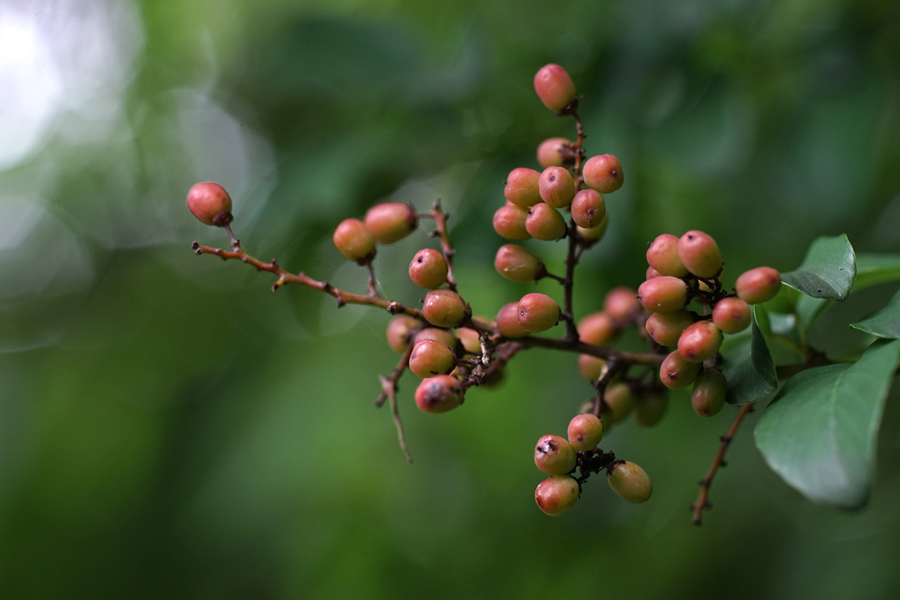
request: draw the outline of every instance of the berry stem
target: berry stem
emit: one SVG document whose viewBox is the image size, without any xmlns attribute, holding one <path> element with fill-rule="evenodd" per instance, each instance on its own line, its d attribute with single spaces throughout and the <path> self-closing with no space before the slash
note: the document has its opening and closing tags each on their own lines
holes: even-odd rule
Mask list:
<svg viewBox="0 0 900 600">
<path fill-rule="evenodd" d="M 578 334 L 573 316 L 574 315 L 572 306 L 573 298 L 574 271 L 581 254 L 578 250 L 579 244 L 579 236 L 577 232 L 577 226 L 573 218 L 570 218 L 567 231 L 568 241 L 567 254 L 565 262 L 566 268 L 566 274 L 562 283 L 564 287 L 564 313 L 570 316 L 566 323 L 566 332 L 565 339 L 569 341 L 574 342 L 578 340 Z M 572 115 L 576 123 L 577 137 L 576 142 L 572 145 L 575 155 L 575 163 L 572 169 L 574 181 L 574 188 L 576 193 L 580 190 L 583 182 L 581 175 L 584 154 L 583 143 L 585 136 L 581 120 L 577 113 L 573 111 Z"/>
<path fill-rule="evenodd" d="M 449 215 L 442 211 L 439 199 L 434 202 L 432 211 L 423 215 L 431 218 L 435 220 L 436 231 L 431 234 L 439 238 L 441 243 L 442 252 L 448 268 L 447 281 L 448 288 L 452 291 L 457 292 L 457 284 L 453 270 L 453 257 L 455 253 L 450 240 L 447 228 L 447 222 Z"/>
<path fill-rule="evenodd" d="M 374 257 L 366 261 L 365 265 L 368 271 L 367 292 L 371 297 L 381 297 L 377 290 L 377 286 L 374 268 Z"/>
<path fill-rule="evenodd" d="M 410 343 L 393 372 L 388 376 L 379 375 L 382 391 L 375 402 L 376 407 L 381 407 L 387 399 L 390 405 L 392 418 L 396 428 L 399 444 L 406 457 L 408 462 L 412 465 L 413 459 L 405 441 L 404 428 L 399 413 L 396 395 L 398 388 L 398 383 L 400 378 L 407 369 L 414 345 Z"/>
</svg>

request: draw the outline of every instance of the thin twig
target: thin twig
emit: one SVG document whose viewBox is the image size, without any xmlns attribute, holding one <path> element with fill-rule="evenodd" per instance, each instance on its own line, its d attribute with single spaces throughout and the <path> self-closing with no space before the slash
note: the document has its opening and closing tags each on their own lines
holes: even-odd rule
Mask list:
<svg viewBox="0 0 900 600">
<path fill-rule="evenodd" d="M 448 268 L 447 283 L 450 290 L 457 291 L 457 284 L 453 270 L 453 257 L 455 253 L 450 240 L 447 227 L 448 214 L 442 211 L 439 199 L 434 201 L 433 210 L 426 215 L 434 219 L 436 229 L 432 235 L 439 238 L 441 243 L 442 252 Z"/>
<path fill-rule="evenodd" d="M 375 402 L 376 407 L 381 407 L 387 399 L 390 405 L 392 418 L 396 428 L 399 443 L 409 463 L 412 464 L 413 460 L 406 444 L 403 427 L 399 412 L 396 396 L 399 380 L 408 367 L 409 361 L 414 345 L 410 343 L 401 358 L 392 374 L 387 377 L 380 374 L 379 379 L 382 387 L 382 391 Z"/>
<path fill-rule="evenodd" d="M 369 275 L 367 285 L 367 291 L 370 296 L 377 297 L 381 297 L 377 290 L 377 286 L 374 268 L 374 258 L 366 261 L 366 266 L 368 270 Z"/>
<path fill-rule="evenodd" d="M 565 262 L 566 268 L 566 274 L 563 281 L 564 289 L 564 308 L 563 312 L 571 316 L 574 315 L 572 306 L 573 298 L 574 271 L 581 254 L 577 253 L 579 237 L 577 231 L 577 225 L 571 217 L 568 226 L 568 241 L 567 254 Z M 582 182 L 581 171 L 584 153 L 583 144 L 585 137 L 582 124 L 576 111 L 571 114 L 575 118 L 577 133 L 577 139 L 573 146 L 575 154 L 575 163 L 572 169 L 576 193 L 580 190 Z M 566 333 L 565 338 L 570 341 L 578 341 L 578 334 L 574 320 L 570 318 L 566 322 Z"/>
</svg>

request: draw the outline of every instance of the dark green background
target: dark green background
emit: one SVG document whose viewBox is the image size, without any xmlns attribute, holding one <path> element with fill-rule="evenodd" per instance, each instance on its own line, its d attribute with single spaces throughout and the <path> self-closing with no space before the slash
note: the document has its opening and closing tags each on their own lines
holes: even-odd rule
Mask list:
<svg viewBox="0 0 900 600">
<path fill-rule="evenodd" d="M 533 288 L 501 280 L 490 264 L 501 241 L 489 225 L 508 170 L 535 165 L 534 149 L 546 136 L 572 135 L 572 124 L 547 112 L 531 90 L 532 74 L 547 61 L 565 65 L 580 89 L 589 153 L 616 153 L 624 166 L 626 186 L 606 199 L 612 220 L 607 238 L 579 267 L 577 314 L 597 310 L 606 288 L 643 281 L 645 243 L 660 233 L 702 228 L 719 240 L 729 284 L 744 269 L 763 264 L 792 270 L 816 236 L 846 232 L 858 251 L 900 251 L 900 7 L 894 0 L 598 2 L 144 0 L 135 6 L 142 37 L 114 130 L 96 135 L 51 135 L 42 149 L 0 175 L 0 195 L 38 182 L 46 219 L 19 245 L 0 249 L 3 292 L 0 316 L 0 592 L 4 598 L 895 598 L 900 590 L 900 458 L 898 393 L 888 403 L 871 506 L 857 515 L 809 505 L 765 467 L 751 440 L 752 415 L 714 486 L 703 528 L 692 526 L 688 507 L 735 410 L 701 421 L 680 392 L 657 429 L 621 425 L 603 446 L 642 465 L 654 479 L 654 498 L 644 506 L 625 505 L 596 477 L 576 507 L 561 518 L 548 518 L 534 506 L 533 444 L 542 433 L 562 434 L 571 415 L 592 390 L 577 376 L 573 357 L 535 349 L 515 359 L 500 390 L 471 390 L 463 408 L 442 416 L 422 414 L 412 404 L 413 377 L 404 380 L 400 400 L 415 465 L 404 462 L 387 409 L 376 410 L 377 378 L 397 362 L 382 337 L 388 315 L 356 306 L 335 310 L 333 300 L 304 288 L 269 292 L 270 277 L 237 264 L 192 255 L 190 241 L 226 245 L 223 232 L 196 225 L 183 203 L 195 180 L 220 180 L 236 197 L 236 231 L 250 252 L 344 287 L 363 289 L 362 270 L 345 266 L 329 237 L 337 222 L 389 197 L 427 207 L 439 196 L 451 212 L 461 291 L 477 313 L 489 315 Z M 405 276 L 408 258 L 431 240 L 422 231 L 380 253 L 379 280 L 388 295 L 413 305 L 422 295 Z M 562 244 L 530 244 L 551 266 L 563 254 Z"/>
</svg>

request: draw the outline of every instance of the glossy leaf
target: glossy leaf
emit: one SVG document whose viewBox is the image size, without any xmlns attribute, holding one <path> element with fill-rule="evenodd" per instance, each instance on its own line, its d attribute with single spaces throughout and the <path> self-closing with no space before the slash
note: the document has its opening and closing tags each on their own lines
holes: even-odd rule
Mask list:
<svg viewBox="0 0 900 600">
<path fill-rule="evenodd" d="M 854 251 L 845 234 L 833 237 L 818 237 L 810 247 L 802 264 L 797 270 L 782 274 L 782 280 L 784 284 L 812 297 L 845 301 L 850 294 L 856 275 L 856 264 Z"/>
<path fill-rule="evenodd" d="M 857 274 L 853 289 L 856 291 L 880 283 L 891 281 L 900 280 L 900 254 L 858 254 L 857 259 Z"/>
<path fill-rule="evenodd" d="M 874 470 L 877 435 L 889 387 L 900 356 L 900 341 L 874 343 L 856 364 L 835 364 L 803 371 L 789 380 L 763 414 L 756 428 L 756 444 L 769 466 L 789 484 L 810 500 L 845 509 L 859 508 L 868 501 Z"/>
<path fill-rule="evenodd" d="M 750 339 L 745 340 L 734 346 L 723 355 L 723 371 L 728 383 L 726 401 L 735 405 L 740 405 L 758 401 L 772 394 L 777 386 L 777 376 L 772 358 L 757 319 L 761 307 L 753 306 Z"/>
<path fill-rule="evenodd" d="M 900 291 L 898 291 L 885 307 L 866 319 L 857 323 L 851 324 L 852 327 L 879 337 L 885 338 L 900 339 Z"/>
</svg>

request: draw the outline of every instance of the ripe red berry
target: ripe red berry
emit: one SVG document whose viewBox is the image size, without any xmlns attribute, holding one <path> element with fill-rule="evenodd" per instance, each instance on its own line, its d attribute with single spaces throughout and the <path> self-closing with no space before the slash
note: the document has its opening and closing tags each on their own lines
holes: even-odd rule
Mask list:
<svg viewBox="0 0 900 600">
<path fill-rule="evenodd" d="M 779 291 L 781 284 L 781 277 L 778 271 L 769 267 L 759 267 L 743 273 L 737 280 L 736 285 L 736 291 L 739 297 L 749 304 L 756 304 L 768 301 L 774 297 Z"/>
<path fill-rule="evenodd" d="M 577 329 L 580 341 L 593 345 L 604 346 L 610 343 L 616 335 L 617 331 L 615 324 L 611 316 L 604 311 L 588 314 L 577 325 Z"/>
<path fill-rule="evenodd" d="M 590 189 L 584 189 L 576 193 L 571 204 L 571 214 L 573 219 L 579 227 L 587 228 L 588 229 L 600 226 L 606 217 L 606 212 L 605 201 L 601 194 L 594 190 Z"/>
<path fill-rule="evenodd" d="M 407 315 L 398 315 L 389 322 L 386 333 L 386 338 L 391 349 L 400 354 L 406 351 L 410 342 L 410 337 L 413 331 L 419 329 L 419 321 L 412 317 Z"/>
<path fill-rule="evenodd" d="M 618 319 L 623 320 L 628 318 L 636 313 L 640 313 L 642 309 L 642 305 L 637 298 L 637 294 L 633 289 L 623 286 L 614 288 L 607 293 L 604 300 L 604 311 L 611 316 Z"/>
<path fill-rule="evenodd" d="M 374 255 L 376 250 L 376 241 L 374 236 L 365 224 L 357 219 L 346 219 L 339 224 L 333 235 L 333 243 L 338 250 L 347 260 L 359 262 L 371 259 Z"/>
<path fill-rule="evenodd" d="M 564 68 L 555 64 L 548 64 L 541 68 L 534 77 L 534 87 L 537 94 L 545 106 L 552 111 L 557 112 L 561 111 L 569 105 L 577 96 L 576 88 L 571 78 Z"/>
<path fill-rule="evenodd" d="M 431 340 L 423 340 L 416 343 L 410 356 L 409 367 L 412 372 L 420 377 L 426 378 L 447 373 L 453 368 L 454 354 L 452 349 L 441 343 Z"/>
<path fill-rule="evenodd" d="M 577 231 L 581 238 L 588 242 L 593 243 L 599 242 L 604 236 L 608 227 L 609 217 L 608 212 L 599 225 L 593 228 L 585 228 L 577 225 Z"/>
<path fill-rule="evenodd" d="M 496 232 L 503 238 L 514 240 L 526 240 L 532 238 L 531 234 L 527 231 L 526 224 L 527 214 L 526 210 L 508 202 L 495 212 L 493 218 L 493 226 Z"/>
<path fill-rule="evenodd" d="M 641 284 L 638 291 L 640 301 L 647 310 L 654 313 L 670 312 L 682 309 L 686 304 L 688 288 L 684 281 L 675 277 L 667 276 L 661 276 L 646 281 Z"/>
<path fill-rule="evenodd" d="M 641 395 L 636 398 L 634 411 L 635 421 L 639 426 L 647 428 L 652 427 L 658 424 L 666 413 L 669 403 L 669 398 L 665 392 L 649 392 Z"/>
<path fill-rule="evenodd" d="M 439 327 L 446 327 L 451 328 L 461 326 L 470 315 L 468 307 L 459 295 L 448 289 L 439 289 L 430 291 L 426 295 L 422 312 L 428 322 Z"/>
<path fill-rule="evenodd" d="M 692 316 L 686 310 L 680 310 L 667 313 L 652 313 L 645 323 L 645 329 L 652 339 L 662 346 L 673 346 L 677 344 L 682 332 L 694 322 Z"/>
<path fill-rule="evenodd" d="M 575 195 L 574 181 L 568 169 L 562 167 L 552 166 L 546 168 L 541 174 L 539 181 L 539 192 L 541 197 L 546 204 L 556 208 L 562 208 L 570 205 Z"/>
<path fill-rule="evenodd" d="M 559 320 L 560 312 L 558 304 L 551 297 L 538 293 L 529 293 L 522 297 L 518 304 L 518 319 L 521 326 L 528 331 L 534 333 L 547 330 L 556 325 Z"/>
<path fill-rule="evenodd" d="M 575 505 L 579 495 L 579 487 L 577 482 L 571 477 L 567 475 L 556 475 L 542 481 L 535 490 L 535 500 L 539 508 L 546 514 L 552 516 L 559 516 Z"/>
<path fill-rule="evenodd" d="M 605 154 L 592 157 L 585 162 L 582 172 L 584 180 L 587 186 L 603 194 L 613 193 L 622 186 L 624 181 L 624 174 L 619 160 L 613 154 Z"/>
<path fill-rule="evenodd" d="M 457 345 L 457 338 L 453 333 L 447 330 L 431 327 L 427 327 L 418 332 L 414 338 L 414 344 L 424 340 L 434 340 L 451 348 L 455 349 Z"/>
<path fill-rule="evenodd" d="M 634 463 L 627 461 L 618 461 L 611 466 L 608 471 L 608 483 L 612 490 L 623 499 L 632 503 L 642 503 L 648 501 L 652 494 L 652 484 L 650 478 L 642 468 Z"/>
<path fill-rule="evenodd" d="M 494 263 L 495 268 L 500 275 L 515 282 L 524 283 L 534 281 L 541 263 L 535 255 L 524 247 L 513 244 L 505 244 L 498 249 Z"/>
<path fill-rule="evenodd" d="M 415 400 L 418 407 L 423 411 L 429 413 L 443 413 L 459 406 L 464 400 L 464 387 L 458 379 L 449 375 L 439 375 L 424 379 L 417 388 L 415 394 Z"/>
<path fill-rule="evenodd" d="M 518 302 L 512 302 L 502 307 L 498 313 L 496 320 L 496 325 L 498 330 L 504 337 L 511 338 L 517 338 L 526 336 L 530 333 L 520 325 L 518 319 Z"/>
<path fill-rule="evenodd" d="M 418 220 L 415 210 L 409 205 L 397 202 L 388 202 L 375 205 L 368 210 L 365 217 L 365 223 L 376 239 L 378 243 L 389 244 L 404 238 L 417 228 Z"/>
<path fill-rule="evenodd" d="M 586 354 L 579 355 L 578 364 L 579 372 L 586 381 L 591 382 L 597 381 L 606 369 L 607 365 L 607 361 L 601 358 Z"/>
<path fill-rule="evenodd" d="M 723 264 L 722 256 L 718 246 L 713 238 L 704 232 L 697 230 L 687 231 L 678 241 L 678 253 L 681 261 L 691 274 L 703 278 L 713 278 L 721 271 Z"/>
<path fill-rule="evenodd" d="M 603 425 L 600 419 L 592 414 L 578 414 L 570 422 L 568 426 L 567 433 L 568 441 L 573 448 L 580 451 L 593 450 L 601 440 L 604 434 Z"/>
<path fill-rule="evenodd" d="M 409 266 L 409 274 L 412 281 L 418 286 L 427 289 L 437 289 L 447 282 L 448 266 L 442 254 L 436 250 L 432 249 L 423 249 L 416 253 Z"/>
<path fill-rule="evenodd" d="M 619 423 L 628 417 L 631 413 L 634 407 L 635 397 L 630 385 L 620 382 L 611 385 L 607 387 L 604 393 L 604 401 L 609 410 L 610 415 L 613 423 Z"/>
<path fill-rule="evenodd" d="M 670 234 L 661 234 L 649 245 L 646 255 L 649 266 L 662 275 L 678 277 L 683 277 L 688 274 L 688 270 L 682 262 L 679 253 L 679 238 Z"/>
<path fill-rule="evenodd" d="M 722 333 L 714 323 L 708 320 L 703 320 L 688 326 L 682 333 L 678 341 L 678 351 L 684 359 L 690 362 L 700 363 L 716 354 L 723 340 Z"/>
<path fill-rule="evenodd" d="M 528 209 L 525 227 L 528 233 L 539 240 L 548 241 L 554 241 L 563 237 L 566 231 L 566 222 L 557 210 L 546 204 L 541 203 L 533 206 Z"/>
<path fill-rule="evenodd" d="M 525 168 L 515 168 L 509 174 L 505 182 L 504 193 L 507 200 L 511 203 L 522 208 L 526 208 L 542 202 L 539 191 L 539 183 L 540 173 L 536 170 Z"/>
<path fill-rule="evenodd" d="M 744 330 L 750 325 L 751 319 L 751 313 L 749 305 L 741 299 L 732 297 L 723 299 L 718 302 L 713 309 L 712 318 L 716 326 L 725 333 L 734 334 Z"/>
<path fill-rule="evenodd" d="M 726 399 L 727 383 L 723 374 L 718 370 L 713 369 L 705 371 L 697 377 L 694 383 L 691 399 L 692 406 L 697 414 L 702 417 L 710 417 L 716 415 L 723 407 Z"/>
<path fill-rule="evenodd" d="M 691 384 L 696 378 L 700 372 L 702 367 L 702 363 L 689 362 L 684 359 L 680 353 L 676 350 L 669 354 L 663 361 L 660 368 L 660 378 L 664 385 L 671 389 L 681 389 Z"/>
<path fill-rule="evenodd" d="M 231 213 L 232 207 L 232 200 L 227 191 L 219 184 L 212 182 L 200 182 L 191 187 L 187 196 L 187 205 L 191 213 L 204 224 L 222 227 L 229 224 L 234 219 Z"/>
<path fill-rule="evenodd" d="M 540 144 L 537 150 L 537 161 L 544 168 L 552 166 L 562 166 L 567 162 L 564 158 L 563 151 L 571 144 L 570 140 L 560 137 L 556 137 L 547 139 Z"/>
<path fill-rule="evenodd" d="M 560 475 L 568 473 L 575 467 L 577 458 L 576 450 L 564 439 L 555 435 L 545 435 L 539 439 L 535 447 L 534 458 L 535 464 L 541 471 L 549 474 Z"/>
</svg>

